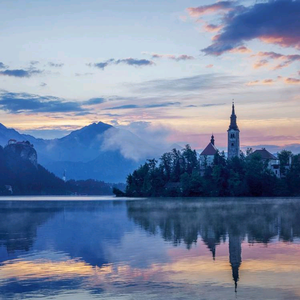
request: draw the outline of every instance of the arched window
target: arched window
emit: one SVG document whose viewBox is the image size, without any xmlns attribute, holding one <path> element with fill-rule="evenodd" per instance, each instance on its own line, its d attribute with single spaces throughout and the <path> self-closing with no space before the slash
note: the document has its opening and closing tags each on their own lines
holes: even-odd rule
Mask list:
<svg viewBox="0 0 300 300">
<path fill-rule="evenodd" d="M 231 134 L 231 138 L 234 138 L 235 137 L 233 133 Z"/>
<path fill-rule="evenodd" d="M 234 143 L 231 143 L 232 148 L 234 145 Z"/>
</svg>

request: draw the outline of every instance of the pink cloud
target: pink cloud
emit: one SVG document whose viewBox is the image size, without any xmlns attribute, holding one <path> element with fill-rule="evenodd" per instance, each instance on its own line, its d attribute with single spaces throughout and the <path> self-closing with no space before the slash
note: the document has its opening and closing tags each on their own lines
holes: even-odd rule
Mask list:
<svg viewBox="0 0 300 300">
<path fill-rule="evenodd" d="M 279 45 L 283 47 L 290 47 L 292 46 L 300 50 L 300 45 L 299 36 L 288 36 L 273 34 L 275 35 L 263 35 L 259 37 L 260 40 L 265 43 L 271 44 L 275 44 Z"/>
<path fill-rule="evenodd" d="M 268 65 L 268 61 L 266 59 L 262 59 L 264 60 L 261 60 L 253 64 L 253 68 L 256 69 L 263 67 Z"/>
<path fill-rule="evenodd" d="M 276 82 L 272 79 L 266 79 L 262 80 L 257 80 L 249 82 L 246 84 L 247 86 L 262 85 L 270 85 L 275 83 Z"/>
<path fill-rule="evenodd" d="M 205 54 L 217 56 L 230 51 L 236 47 L 243 46 L 246 42 L 257 39 L 265 43 L 269 43 L 279 45 L 283 47 L 292 47 L 296 49 L 300 49 L 300 28 L 299 24 L 300 2 L 299 0 L 292 1 L 292 0 L 281 1 L 267 1 L 263 3 L 257 3 L 248 7 L 241 5 L 232 5 L 223 7 L 218 3 L 211 5 L 194 8 L 189 11 L 192 16 L 198 16 L 207 13 L 217 12 L 220 10 L 233 10 L 226 14 L 222 20 L 223 29 L 220 34 L 213 39 L 213 43 L 209 46 L 202 50 Z"/>
<path fill-rule="evenodd" d="M 203 27 L 204 31 L 209 32 L 216 32 L 220 31 L 223 27 L 222 25 L 217 25 L 206 23 L 205 24 Z"/>
<path fill-rule="evenodd" d="M 285 83 L 290 84 L 300 84 L 300 79 L 292 78 L 285 78 L 284 81 Z"/>
<path fill-rule="evenodd" d="M 243 53 L 241 54 L 246 53 L 251 53 L 252 51 L 252 50 L 244 46 L 239 46 L 241 47 L 234 48 L 228 52 L 233 53 Z"/>
<path fill-rule="evenodd" d="M 232 10 L 234 6 L 234 2 L 232 1 L 220 1 L 214 4 L 196 7 L 193 7 L 187 8 L 187 10 L 190 16 L 194 17 L 198 17 L 207 14 L 213 14 L 222 11 L 227 11 Z"/>
<path fill-rule="evenodd" d="M 282 61 L 284 62 L 280 63 L 274 67 L 273 66 L 272 70 L 276 70 L 284 68 L 288 66 L 294 62 L 299 61 L 300 61 L 300 55 L 296 54 L 290 55 L 284 55 L 279 53 L 273 52 L 259 52 L 256 54 L 252 55 L 252 57 L 262 57 L 264 58 Z"/>
<path fill-rule="evenodd" d="M 205 67 L 207 68 L 211 68 L 215 65 L 212 64 L 210 64 Z"/>
</svg>

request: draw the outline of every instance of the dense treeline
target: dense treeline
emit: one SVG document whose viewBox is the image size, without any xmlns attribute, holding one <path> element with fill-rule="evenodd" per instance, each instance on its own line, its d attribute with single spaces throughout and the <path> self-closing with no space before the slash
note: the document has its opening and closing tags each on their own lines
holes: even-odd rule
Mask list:
<svg viewBox="0 0 300 300">
<path fill-rule="evenodd" d="M 284 150 L 278 154 L 280 165 L 281 178 L 277 178 L 273 172 L 268 168 L 268 162 L 264 160 L 258 155 L 252 154 L 246 156 L 242 155 L 229 160 L 225 158 L 224 152 L 215 154 L 213 166 L 200 166 L 199 158 L 195 150 L 192 150 L 188 144 L 186 147 L 181 151 L 174 149 L 170 152 L 163 154 L 159 161 L 153 159 L 149 160 L 127 177 L 127 185 L 125 195 L 115 189 L 115 194 L 119 196 L 124 195 L 132 197 L 174 197 L 181 196 L 185 197 L 208 196 L 289 196 L 300 195 L 300 155 L 294 155 L 290 152 Z M 291 166 L 287 165 L 291 159 Z"/>
<path fill-rule="evenodd" d="M 73 194 L 82 195 L 112 195 L 112 185 L 101 181 L 91 180 L 82 180 L 80 181 L 70 180 L 66 182 L 56 176 L 37 163 L 33 163 L 29 159 L 25 159 L 18 153 L 14 153 L 7 148 L 3 149 L 0 145 L 0 195 L 75 195 Z M 124 188 L 124 185 L 120 184 L 116 186 L 120 189 Z M 35 153 L 34 148 L 31 152 Z"/>
<path fill-rule="evenodd" d="M 66 187 L 69 194 L 88 195 L 113 195 L 112 187 L 120 190 L 124 190 L 125 189 L 125 185 L 124 183 L 114 184 L 109 184 L 105 182 L 91 179 L 87 179 L 89 180 L 70 180 L 66 182 Z"/>
</svg>

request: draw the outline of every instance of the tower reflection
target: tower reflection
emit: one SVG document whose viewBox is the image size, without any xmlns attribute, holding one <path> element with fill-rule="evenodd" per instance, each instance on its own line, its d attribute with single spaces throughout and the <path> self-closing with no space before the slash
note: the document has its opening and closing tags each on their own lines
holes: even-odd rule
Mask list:
<svg viewBox="0 0 300 300">
<path fill-rule="evenodd" d="M 242 240 L 240 236 L 234 235 L 229 234 L 229 259 L 232 270 L 232 276 L 234 281 L 235 287 L 235 292 L 237 292 L 237 283 L 239 280 L 239 269 L 241 265 L 242 261 L 242 250 L 241 243 L 242 245 Z"/>
<path fill-rule="evenodd" d="M 174 201 L 162 200 L 154 200 L 139 202 L 127 202 L 128 216 L 137 224 L 138 224 L 147 231 L 156 234 L 161 234 L 165 241 L 171 241 L 174 245 L 178 245 L 183 242 L 189 250 L 200 238 L 207 247 L 211 253 L 214 261 L 217 256 L 217 247 L 222 243 L 228 242 L 229 254 L 229 261 L 231 268 L 235 291 L 237 291 L 237 286 L 240 279 L 239 270 L 242 263 L 242 243 L 245 239 L 250 243 L 262 243 L 267 244 L 275 237 L 283 241 L 292 241 L 294 237 L 300 237 L 300 208 L 299 203 L 287 200 L 283 200 L 275 203 L 271 201 L 253 200 L 252 198 L 250 203 L 247 199 L 236 201 L 225 200 L 208 202 L 206 199 L 192 200 L 183 199 Z"/>
</svg>

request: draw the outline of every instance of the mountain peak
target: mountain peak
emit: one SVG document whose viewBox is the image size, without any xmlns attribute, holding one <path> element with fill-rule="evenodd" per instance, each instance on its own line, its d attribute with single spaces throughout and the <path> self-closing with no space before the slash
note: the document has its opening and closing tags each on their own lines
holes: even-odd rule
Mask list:
<svg viewBox="0 0 300 300">
<path fill-rule="evenodd" d="M 71 132 L 70 134 L 60 139 L 62 141 L 67 141 L 74 140 L 74 139 L 88 145 L 89 144 L 99 135 L 101 135 L 107 130 L 111 128 L 112 128 L 112 126 L 108 124 L 102 122 L 98 122 L 98 123 L 95 122 L 82 128 Z"/>
</svg>

